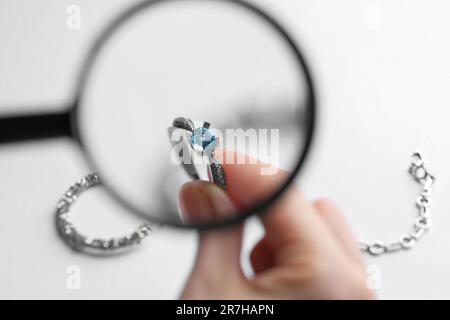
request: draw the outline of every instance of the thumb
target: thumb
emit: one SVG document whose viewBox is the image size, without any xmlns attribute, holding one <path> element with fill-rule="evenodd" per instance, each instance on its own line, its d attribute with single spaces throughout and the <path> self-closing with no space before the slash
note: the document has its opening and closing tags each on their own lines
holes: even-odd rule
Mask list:
<svg viewBox="0 0 450 320">
<path fill-rule="evenodd" d="M 182 297 L 196 298 L 188 293 L 193 292 L 198 293 L 217 289 L 216 294 L 222 292 L 225 285 L 237 285 L 237 282 L 244 281 L 244 277 L 240 266 L 240 257 L 243 231 L 241 226 L 234 226 L 217 230 L 208 230 L 200 232 L 199 237 L 199 245 L 195 264 Z M 180 194 L 180 208 L 184 218 L 192 222 L 198 222 L 217 221 L 237 212 L 235 207 L 224 190 L 210 182 L 202 181 L 187 182 L 181 189 Z"/>
</svg>

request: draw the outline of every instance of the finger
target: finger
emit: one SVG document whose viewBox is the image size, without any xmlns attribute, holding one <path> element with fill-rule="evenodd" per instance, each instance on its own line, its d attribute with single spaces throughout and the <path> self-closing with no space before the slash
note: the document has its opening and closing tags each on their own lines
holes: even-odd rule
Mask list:
<svg viewBox="0 0 450 320">
<path fill-rule="evenodd" d="M 309 204 L 298 189 L 294 187 L 290 187 L 265 213 L 262 217 L 262 221 L 267 235 L 267 240 L 272 247 L 289 242 L 295 241 L 305 248 L 312 250 L 318 245 L 327 239 L 326 230 L 324 223 L 317 215 L 314 208 Z M 251 207 L 265 199 L 279 189 L 286 182 L 290 175 L 288 172 L 280 169 L 273 171 L 273 175 L 263 175 L 261 169 L 269 167 L 267 165 L 246 157 L 244 163 L 238 161 L 239 154 L 229 151 L 221 150 L 217 156 L 221 160 L 227 181 L 227 192 L 232 200 L 240 208 L 247 208 Z M 278 251 L 273 253 L 279 255 Z M 228 160 L 233 158 L 233 162 Z"/>
<path fill-rule="evenodd" d="M 353 236 L 347 223 L 343 215 L 339 209 L 334 203 L 330 201 L 325 199 L 321 199 L 314 202 L 314 206 L 317 210 L 317 212 L 321 217 L 330 230 L 334 235 L 336 239 L 341 245 L 342 249 L 347 253 L 349 257 L 355 260 L 355 261 L 362 262 L 362 257 L 360 251 L 359 251 Z"/>
<path fill-rule="evenodd" d="M 235 226 L 230 228 L 201 232 L 199 236 L 199 246 L 194 271 L 204 273 L 203 277 L 212 274 L 210 281 L 219 281 L 224 277 L 217 277 L 218 274 L 237 275 L 241 276 L 240 258 L 242 239 L 242 226 Z M 190 221 L 194 222 L 203 221 L 212 221 L 218 219 L 225 219 L 227 215 L 236 210 L 226 193 L 219 187 L 211 183 L 204 181 L 187 182 L 181 189 L 180 194 L 180 208 L 184 217 Z"/>
<path fill-rule="evenodd" d="M 270 248 L 266 237 L 264 237 L 256 244 L 252 251 L 250 255 L 250 260 L 254 273 L 257 274 L 263 272 L 267 270 L 273 266 L 272 257 L 272 253 Z"/>
<path fill-rule="evenodd" d="M 306 253 L 317 250 L 325 243 L 331 239 L 331 237 L 323 222 L 317 214 L 316 211 L 297 188 L 291 186 L 261 217 L 262 222 L 266 231 L 266 235 L 268 243 L 272 248 L 282 248 L 283 251 L 277 250 L 274 254 L 279 255 L 283 253 L 282 259 L 285 262 L 289 261 L 297 256 L 290 251 L 293 250 L 299 251 Z M 290 244 L 296 244 L 292 248 Z"/>
<path fill-rule="evenodd" d="M 289 173 L 277 168 L 269 173 L 264 170 L 271 166 L 260 162 L 255 159 L 245 155 L 231 151 L 221 149 L 216 151 L 215 157 L 221 162 L 224 170 L 227 186 L 227 192 L 235 205 L 240 209 L 248 209 L 270 196 L 281 187 L 284 182 L 289 178 Z"/>
</svg>

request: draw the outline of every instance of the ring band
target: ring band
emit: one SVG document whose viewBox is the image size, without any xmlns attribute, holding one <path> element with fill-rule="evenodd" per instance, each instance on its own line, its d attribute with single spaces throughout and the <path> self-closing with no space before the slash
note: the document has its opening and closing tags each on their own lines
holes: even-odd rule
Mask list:
<svg viewBox="0 0 450 320">
<path fill-rule="evenodd" d="M 173 126 L 168 129 L 169 133 L 169 137 L 173 146 L 183 142 L 189 145 L 188 149 L 202 156 L 206 156 L 208 160 L 208 169 L 212 182 L 224 189 L 226 189 L 226 179 L 224 170 L 221 164 L 215 159 L 214 154 L 215 149 L 219 143 L 217 138 L 210 132 L 210 123 L 205 121 L 202 127 L 195 127 L 194 123 L 191 119 L 180 117 L 173 120 Z M 199 180 L 200 178 L 197 169 L 193 163 L 193 155 L 190 151 L 189 156 L 189 161 L 181 161 L 182 166 L 190 177 L 194 180 Z M 176 130 L 183 130 L 183 137 L 180 139 L 174 139 L 173 134 Z M 182 160 L 184 158 L 183 151 L 187 149 L 182 147 L 178 154 Z"/>
</svg>

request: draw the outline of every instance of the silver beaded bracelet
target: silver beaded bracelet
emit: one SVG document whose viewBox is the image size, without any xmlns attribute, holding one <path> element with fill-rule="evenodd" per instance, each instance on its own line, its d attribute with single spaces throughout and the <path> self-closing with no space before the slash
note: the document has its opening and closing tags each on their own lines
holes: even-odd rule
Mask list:
<svg viewBox="0 0 450 320">
<path fill-rule="evenodd" d="M 138 227 L 134 232 L 118 238 L 103 239 L 88 237 L 78 232 L 70 220 L 69 210 L 81 193 L 93 187 L 101 184 L 100 180 L 97 174 L 93 173 L 86 176 L 71 186 L 64 194 L 58 202 L 55 216 L 57 229 L 61 237 L 69 246 L 75 250 L 95 255 L 107 255 L 119 253 L 128 250 L 137 245 L 150 234 L 151 228 L 151 224 L 144 224 Z"/>
</svg>

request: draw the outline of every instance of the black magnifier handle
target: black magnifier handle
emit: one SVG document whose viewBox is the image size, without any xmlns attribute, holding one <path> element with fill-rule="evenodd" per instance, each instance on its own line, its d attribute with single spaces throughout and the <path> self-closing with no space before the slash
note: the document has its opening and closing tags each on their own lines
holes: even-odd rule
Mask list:
<svg viewBox="0 0 450 320">
<path fill-rule="evenodd" d="M 71 120 L 70 111 L 63 111 L 63 112 L 32 114 L 0 116 L 0 144 L 9 143 L 60 137 L 71 137 Z"/>
</svg>

